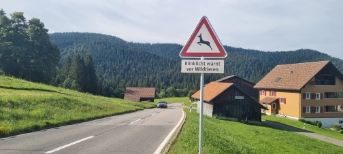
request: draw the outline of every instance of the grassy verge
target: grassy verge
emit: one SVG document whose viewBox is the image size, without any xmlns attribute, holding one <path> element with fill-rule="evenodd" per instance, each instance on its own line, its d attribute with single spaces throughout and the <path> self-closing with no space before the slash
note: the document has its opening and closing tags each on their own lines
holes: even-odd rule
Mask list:
<svg viewBox="0 0 343 154">
<path fill-rule="evenodd" d="M 334 138 L 341 140 L 343 140 L 343 134 L 339 133 L 340 132 L 329 130 L 331 129 L 324 128 L 320 128 L 316 126 L 308 124 L 306 124 L 306 130 L 312 132 L 329 137 Z M 281 123 L 294 127 L 298 128 L 303 129 L 303 122 L 302 122 L 295 120 L 285 118 L 274 116 L 262 116 L 262 119 L 265 120 L 277 122 Z"/>
<path fill-rule="evenodd" d="M 39 84 L 4 76 L 0 76 L 0 137 L 38 130 L 51 127 L 74 123 L 107 116 L 125 113 L 148 108 L 155 107 L 155 103 L 143 103 L 127 101 L 120 99 L 109 98 L 97 96 L 56 87 L 48 86 L 43 84 Z"/>
<path fill-rule="evenodd" d="M 315 153 L 342 153 L 343 147 L 341 147 L 291 132 L 279 130 L 263 126 L 255 125 L 250 125 L 242 123 L 229 121 L 220 120 L 204 116 L 204 128 L 203 149 L 205 154 L 242 153 L 252 154 L 257 153 L 271 154 L 280 153 L 300 154 Z M 172 145 L 168 154 L 183 154 L 198 153 L 198 135 L 199 115 L 195 112 L 189 112 L 186 109 L 187 117 L 184 125 L 174 144 Z"/>
</svg>

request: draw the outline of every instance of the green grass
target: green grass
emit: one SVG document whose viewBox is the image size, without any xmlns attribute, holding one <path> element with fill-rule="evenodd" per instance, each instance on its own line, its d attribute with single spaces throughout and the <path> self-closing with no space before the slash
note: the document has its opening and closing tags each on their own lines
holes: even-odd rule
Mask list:
<svg viewBox="0 0 343 154">
<path fill-rule="evenodd" d="M 154 102 L 157 103 L 162 100 L 164 100 L 168 103 L 181 103 L 179 102 L 183 103 L 182 102 L 186 103 L 190 100 L 189 99 L 188 97 L 171 97 L 167 98 L 163 98 L 155 99 Z"/>
<path fill-rule="evenodd" d="M 205 154 L 220 154 L 233 153 L 238 154 L 242 153 L 247 154 L 261 153 L 266 154 L 281 154 L 285 153 L 294 154 L 306 154 L 321 153 L 332 154 L 336 153 L 339 154 L 343 152 L 343 148 L 335 145 L 314 139 L 291 132 L 280 130 L 258 125 L 252 125 L 230 121 L 220 120 L 204 116 L 204 126 L 203 149 Z M 199 136 L 198 138 L 199 126 L 199 114 L 185 110 L 187 113 L 186 121 L 179 135 L 171 147 L 168 154 L 189 154 L 198 152 Z"/>
<path fill-rule="evenodd" d="M 168 102 L 166 103 L 178 103 L 182 102 L 183 104 L 183 106 L 190 106 L 192 104 L 192 105 L 193 109 L 195 107 L 196 109 L 197 105 L 195 104 L 193 104 L 192 103 L 189 98 L 187 97 L 171 97 L 169 98 L 165 98 L 155 99 L 155 101 L 153 102 L 157 103 L 161 100 L 164 100 Z"/>
<path fill-rule="evenodd" d="M 334 138 L 341 140 L 343 140 L 343 134 L 336 131 L 333 131 L 327 128 L 320 128 L 316 126 L 308 124 L 306 124 L 306 130 L 312 132 L 329 137 Z M 262 119 L 265 120 L 277 122 L 281 123 L 294 127 L 298 128 L 303 129 L 303 122 L 302 122 L 295 120 L 285 118 L 274 116 L 262 116 Z"/>
<path fill-rule="evenodd" d="M 128 101 L 120 99 L 102 97 L 61 88 L 29 82 L 22 80 L 4 76 L 0 76 L 0 137 L 26 132 L 57 126 L 74 123 L 107 116 L 125 113 L 148 108 L 155 107 L 155 103 L 145 103 Z"/>
</svg>

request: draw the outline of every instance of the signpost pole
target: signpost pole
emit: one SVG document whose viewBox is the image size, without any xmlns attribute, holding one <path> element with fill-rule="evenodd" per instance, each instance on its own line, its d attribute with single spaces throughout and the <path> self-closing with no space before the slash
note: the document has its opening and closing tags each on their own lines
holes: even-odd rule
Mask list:
<svg viewBox="0 0 343 154">
<path fill-rule="evenodd" d="M 203 113 L 204 81 L 204 73 L 224 73 L 224 60 L 209 61 L 205 61 L 205 57 L 208 58 L 226 58 L 227 54 L 224 47 L 223 47 L 211 25 L 208 20 L 206 16 L 203 16 L 190 37 L 186 44 L 182 49 L 179 55 L 182 58 L 201 58 L 200 62 L 197 60 L 181 60 L 181 73 L 201 73 L 200 82 L 200 101 L 199 130 L 199 154 L 203 154 L 203 149 L 202 145 L 203 137 Z"/>
<path fill-rule="evenodd" d="M 204 73 L 201 73 L 200 82 L 200 114 L 199 118 L 200 116 L 199 122 L 200 120 L 199 129 L 199 154 L 203 154 L 202 150 L 202 146 L 203 130 L 203 103 L 204 87 Z M 204 60 L 204 57 L 201 57 L 201 60 Z"/>
</svg>

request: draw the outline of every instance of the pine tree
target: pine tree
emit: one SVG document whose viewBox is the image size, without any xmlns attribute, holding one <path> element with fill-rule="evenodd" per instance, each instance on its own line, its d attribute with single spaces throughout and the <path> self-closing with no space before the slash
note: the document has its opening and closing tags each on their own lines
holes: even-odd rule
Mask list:
<svg viewBox="0 0 343 154">
<path fill-rule="evenodd" d="M 85 69 L 84 61 L 80 55 L 78 53 L 73 59 L 71 65 L 69 73 L 66 79 L 63 84 L 64 87 L 83 92 L 85 90 L 85 86 L 84 67 Z"/>
<path fill-rule="evenodd" d="M 61 71 L 62 75 L 61 75 L 63 80 L 67 80 L 66 79 L 70 71 L 70 69 L 72 61 L 71 57 L 68 55 L 63 62 L 62 66 L 62 70 Z"/>
<path fill-rule="evenodd" d="M 85 71 L 84 69 L 85 77 L 85 91 L 94 94 L 96 94 L 98 91 L 97 87 L 98 83 L 98 82 L 95 70 L 92 56 L 89 53 L 86 57 L 85 62 Z"/>
</svg>

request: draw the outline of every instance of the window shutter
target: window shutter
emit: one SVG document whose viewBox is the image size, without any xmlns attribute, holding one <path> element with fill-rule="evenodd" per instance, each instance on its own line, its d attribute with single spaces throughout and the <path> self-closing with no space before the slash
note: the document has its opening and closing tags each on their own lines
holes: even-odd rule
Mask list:
<svg viewBox="0 0 343 154">
<path fill-rule="evenodd" d="M 286 104 L 286 98 L 284 98 L 284 104 Z"/>
<path fill-rule="evenodd" d="M 315 99 L 316 95 L 315 93 L 311 93 L 311 99 Z"/>
<path fill-rule="evenodd" d="M 316 107 L 313 107 L 312 105 L 311 109 L 311 113 L 315 113 Z"/>
<path fill-rule="evenodd" d="M 303 107 L 303 113 L 306 113 L 306 107 Z"/>
<path fill-rule="evenodd" d="M 303 99 L 306 99 L 306 93 L 303 93 Z"/>
<path fill-rule="evenodd" d="M 269 96 L 271 96 L 271 91 L 267 91 L 269 92 Z"/>
<path fill-rule="evenodd" d="M 274 95 L 276 98 L 276 91 L 274 91 Z"/>
<path fill-rule="evenodd" d="M 262 90 L 260 90 L 260 95 L 262 95 Z"/>
<path fill-rule="evenodd" d="M 324 93 L 319 94 L 322 96 L 320 96 L 321 98 L 319 99 L 324 99 L 323 94 Z"/>
<path fill-rule="evenodd" d="M 323 107 L 320 107 L 320 113 L 323 113 Z"/>
</svg>

